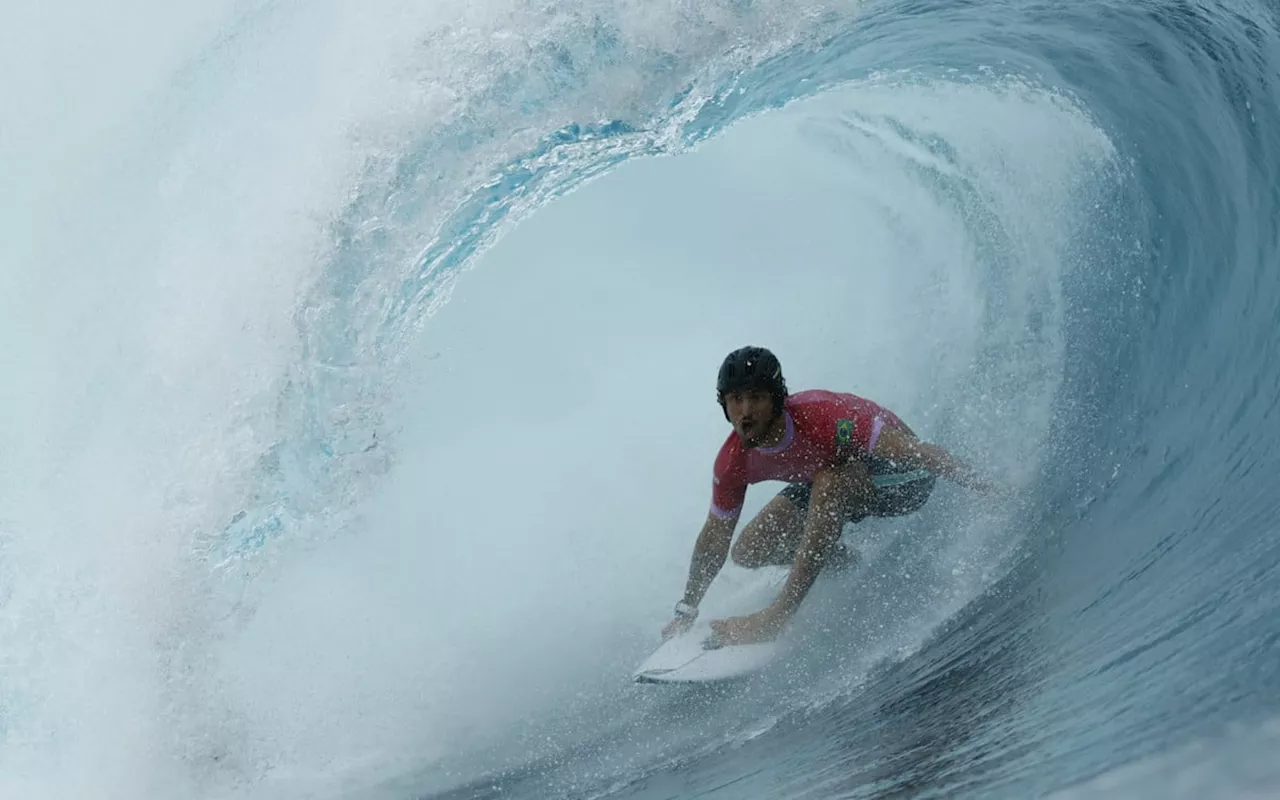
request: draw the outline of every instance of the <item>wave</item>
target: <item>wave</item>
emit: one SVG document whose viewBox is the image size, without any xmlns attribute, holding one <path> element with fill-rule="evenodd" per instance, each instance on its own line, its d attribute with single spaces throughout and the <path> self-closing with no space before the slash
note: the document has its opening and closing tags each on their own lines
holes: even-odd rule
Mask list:
<svg viewBox="0 0 1280 800">
<path fill-rule="evenodd" d="M 24 421 L 0 440 L 9 493 L 0 508 L 0 741 L 4 790 L 29 796 L 280 796 L 375 795 L 641 796 L 676 784 L 765 796 L 782 784 L 809 796 L 963 786 L 1040 793 L 1274 710 L 1268 580 L 1280 555 L 1263 534 L 1276 514 L 1264 481 L 1276 451 L 1268 426 L 1278 383 L 1269 341 L 1276 251 L 1275 18 L 1251 4 L 1048 10 L 826 3 L 436 5 L 429 9 L 226 3 L 190 16 L 137 4 L 119 17 L 150 33 L 129 53 L 118 39 L 36 25 L 12 57 L 69 94 L 11 89 L 20 123 L 4 134 L 31 166 L 14 170 L 3 223 L 18 269 L 4 270 L 5 418 Z M 748 340 L 779 351 L 792 383 L 850 389 L 887 403 L 925 434 L 980 460 L 1021 489 L 1021 505 L 993 510 L 946 490 L 918 517 L 858 528 L 871 568 L 862 586 L 813 606 L 807 630 L 829 629 L 796 679 L 765 680 L 744 694 L 674 699 L 620 685 L 678 592 L 722 420 L 709 398 L 709 363 Z M 1051 736 L 1075 753 L 1036 761 Z M 749 579 L 730 570 L 718 592 Z"/>
</svg>

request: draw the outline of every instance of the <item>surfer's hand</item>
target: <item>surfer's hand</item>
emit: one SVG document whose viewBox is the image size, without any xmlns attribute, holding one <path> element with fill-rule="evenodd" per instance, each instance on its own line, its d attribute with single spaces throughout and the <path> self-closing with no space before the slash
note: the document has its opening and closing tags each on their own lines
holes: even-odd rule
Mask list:
<svg viewBox="0 0 1280 800">
<path fill-rule="evenodd" d="M 689 629 L 692 625 L 695 618 L 691 616 L 683 615 L 677 615 L 663 627 L 662 638 L 664 641 Z"/>
<path fill-rule="evenodd" d="M 784 616 L 776 613 L 772 607 L 768 607 L 749 615 L 712 621 L 710 624 L 713 630 L 712 643 L 718 647 L 723 646 L 755 643 L 772 641 L 778 635 L 786 621 Z"/>
</svg>

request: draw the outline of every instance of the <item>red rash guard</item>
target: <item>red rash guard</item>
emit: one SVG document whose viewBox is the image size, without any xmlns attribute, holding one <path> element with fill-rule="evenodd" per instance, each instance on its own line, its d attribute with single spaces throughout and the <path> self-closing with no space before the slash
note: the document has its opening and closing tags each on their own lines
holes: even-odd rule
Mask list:
<svg viewBox="0 0 1280 800">
<path fill-rule="evenodd" d="M 784 402 L 785 433 L 781 442 L 774 448 L 745 448 L 735 430 L 728 436 L 715 461 L 711 513 L 719 519 L 735 518 L 740 514 L 748 485 L 763 481 L 811 482 L 816 471 L 843 463 L 852 457 L 866 457 L 871 454 L 884 424 L 902 425 L 901 420 L 890 411 L 869 400 L 854 395 L 820 390 L 808 390 L 789 395 Z"/>
</svg>

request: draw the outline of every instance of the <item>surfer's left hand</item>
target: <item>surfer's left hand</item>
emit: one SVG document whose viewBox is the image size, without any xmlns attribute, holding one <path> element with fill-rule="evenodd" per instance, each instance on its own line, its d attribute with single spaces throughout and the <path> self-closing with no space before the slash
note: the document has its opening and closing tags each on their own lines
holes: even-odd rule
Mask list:
<svg viewBox="0 0 1280 800">
<path fill-rule="evenodd" d="M 713 620 L 710 624 L 714 631 L 709 644 L 717 647 L 765 642 L 775 639 L 785 623 L 785 619 L 770 607 L 749 615 L 718 620 Z"/>
</svg>

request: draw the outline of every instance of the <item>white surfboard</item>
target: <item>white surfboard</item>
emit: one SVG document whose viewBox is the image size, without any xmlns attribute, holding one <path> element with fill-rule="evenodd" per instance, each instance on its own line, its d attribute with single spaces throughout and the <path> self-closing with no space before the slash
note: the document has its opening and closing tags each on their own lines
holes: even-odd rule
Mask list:
<svg viewBox="0 0 1280 800">
<path fill-rule="evenodd" d="M 765 667 L 773 660 L 780 646 L 777 642 L 708 647 L 707 642 L 712 633 L 709 622 L 701 622 L 692 626 L 689 630 L 666 641 L 638 667 L 634 674 L 634 681 L 644 683 L 699 683 L 725 681 L 744 677 Z"/>
<path fill-rule="evenodd" d="M 783 649 L 783 639 L 762 643 L 716 647 L 708 647 L 707 642 L 713 632 L 708 620 L 752 613 L 773 602 L 790 573 L 790 567 L 780 566 L 730 575 L 729 597 L 722 596 L 709 606 L 705 603 L 700 620 L 687 631 L 662 643 L 633 673 L 634 681 L 644 683 L 703 683 L 732 680 L 747 676 L 768 666 Z M 825 583 L 829 576 L 841 574 L 856 567 L 859 560 L 842 570 L 825 570 L 818 578 L 819 583 Z"/>
</svg>

